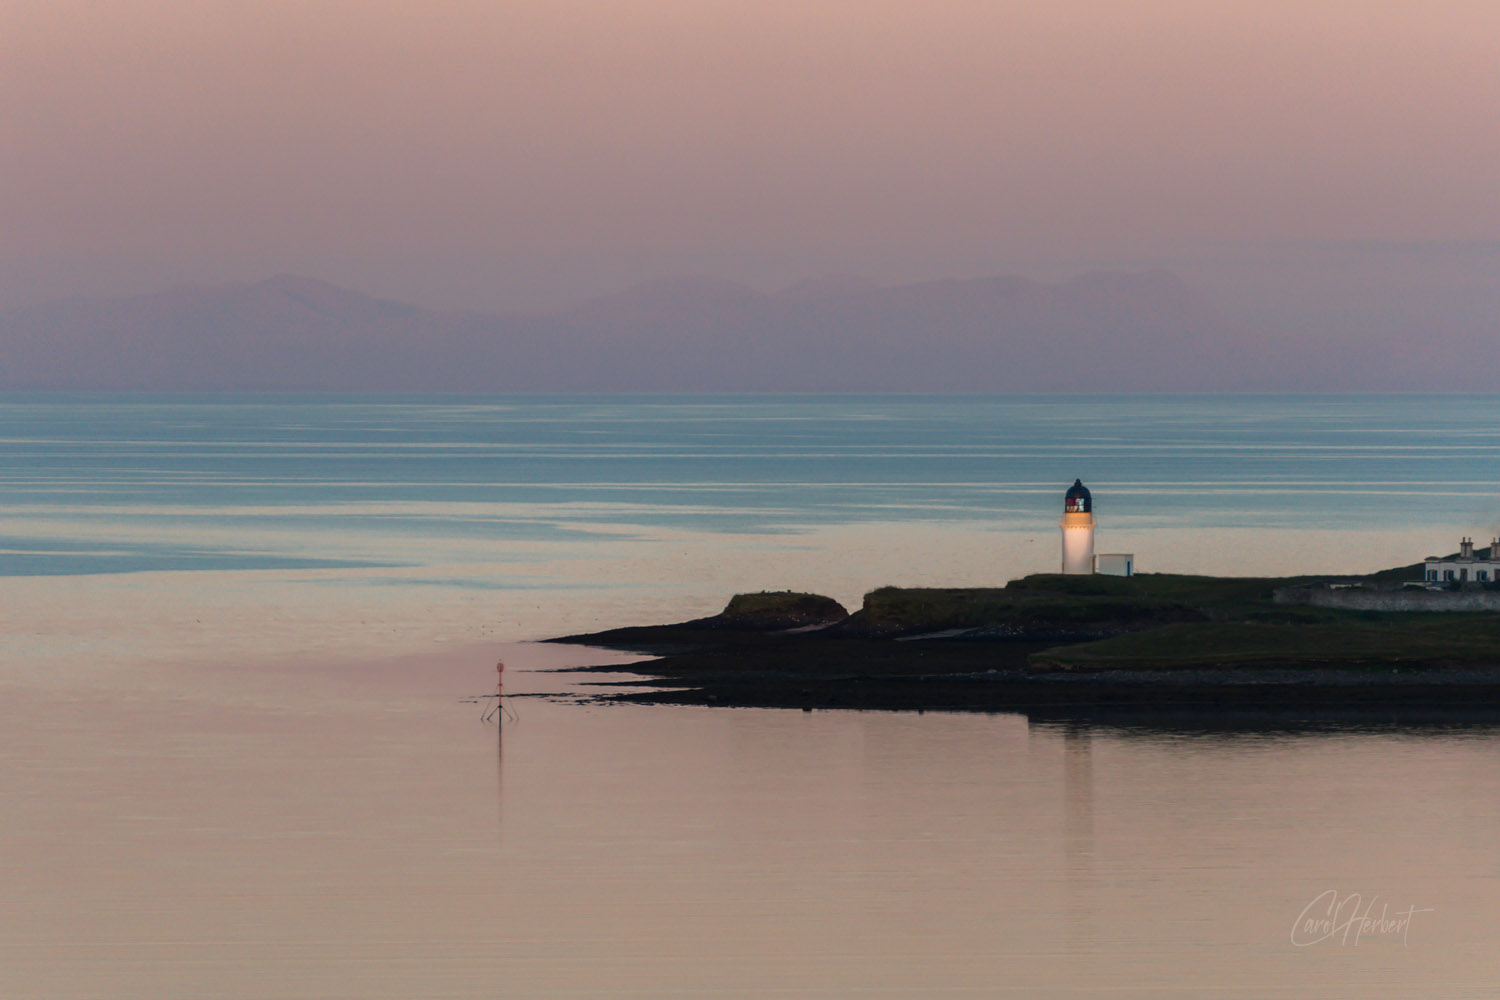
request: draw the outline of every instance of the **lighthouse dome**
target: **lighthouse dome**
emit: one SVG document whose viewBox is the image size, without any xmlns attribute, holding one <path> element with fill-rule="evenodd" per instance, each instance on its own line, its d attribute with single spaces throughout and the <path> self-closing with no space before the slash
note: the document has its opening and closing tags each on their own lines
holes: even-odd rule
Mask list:
<svg viewBox="0 0 1500 1000">
<path fill-rule="evenodd" d="M 1092 499 L 1090 491 L 1078 479 L 1068 490 L 1065 495 L 1064 513 L 1092 513 Z"/>
</svg>

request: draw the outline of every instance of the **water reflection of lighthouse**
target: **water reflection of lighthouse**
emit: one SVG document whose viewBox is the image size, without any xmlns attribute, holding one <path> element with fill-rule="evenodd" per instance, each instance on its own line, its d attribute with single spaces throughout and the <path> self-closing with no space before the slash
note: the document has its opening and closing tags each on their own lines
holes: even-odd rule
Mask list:
<svg viewBox="0 0 1500 1000">
<path fill-rule="evenodd" d="M 1064 871 L 1069 949 L 1075 956 L 1097 954 L 1099 937 L 1096 922 L 1099 881 L 1095 872 L 1094 780 L 1092 735 L 1088 729 L 1080 726 L 1070 726 L 1063 731 Z"/>
</svg>

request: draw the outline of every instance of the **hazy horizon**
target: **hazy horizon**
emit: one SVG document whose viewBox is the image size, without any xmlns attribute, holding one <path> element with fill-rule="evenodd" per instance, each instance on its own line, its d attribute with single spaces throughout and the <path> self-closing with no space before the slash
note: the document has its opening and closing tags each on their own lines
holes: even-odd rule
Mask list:
<svg viewBox="0 0 1500 1000">
<path fill-rule="evenodd" d="M 353 3 L 93 5 L 69 0 L 0 7 L 0 152 L 6 165 L 0 196 L 0 311 L 73 295 L 117 295 L 294 272 L 428 307 L 542 312 L 659 277 L 704 273 L 770 290 L 823 274 L 857 274 L 885 284 L 1005 273 L 1052 281 L 1095 269 L 1171 268 L 1252 328 L 1302 335 L 1370 329 L 1379 336 L 1492 336 L 1500 306 L 1499 116 L 1500 8 L 1469 3 L 1083 3 L 691 2 L 369 5 Z"/>
</svg>

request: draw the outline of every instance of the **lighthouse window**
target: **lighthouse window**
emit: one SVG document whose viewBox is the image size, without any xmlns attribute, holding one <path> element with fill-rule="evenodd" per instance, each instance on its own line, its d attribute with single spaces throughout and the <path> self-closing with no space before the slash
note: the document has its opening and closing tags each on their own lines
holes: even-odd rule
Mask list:
<svg viewBox="0 0 1500 1000">
<path fill-rule="evenodd" d="M 1083 502 L 1081 498 L 1067 498 L 1065 512 L 1072 513 L 1083 512 Z"/>
</svg>

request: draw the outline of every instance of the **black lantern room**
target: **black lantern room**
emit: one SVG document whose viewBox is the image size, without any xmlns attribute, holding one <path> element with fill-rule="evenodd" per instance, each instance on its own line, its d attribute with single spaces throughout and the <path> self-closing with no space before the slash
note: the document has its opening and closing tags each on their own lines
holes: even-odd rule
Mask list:
<svg viewBox="0 0 1500 1000">
<path fill-rule="evenodd" d="M 1092 499 L 1090 491 L 1078 479 L 1066 493 L 1064 513 L 1092 513 Z"/>
</svg>

